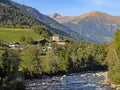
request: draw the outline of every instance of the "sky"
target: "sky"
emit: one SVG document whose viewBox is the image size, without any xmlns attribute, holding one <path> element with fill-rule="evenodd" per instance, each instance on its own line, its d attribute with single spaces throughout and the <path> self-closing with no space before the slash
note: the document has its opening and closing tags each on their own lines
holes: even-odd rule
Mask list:
<svg viewBox="0 0 120 90">
<path fill-rule="evenodd" d="M 23 4 L 29 6 L 30 6 L 37 9 L 40 13 L 42 13 L 46 15 L 48 14 L 59 13 L 60 15 L 67 16 L 76 16 L 86 13 L 94 11 L 98 11 L 107 13 L 112 15 L 119 16 L 120 16 L 120 0 L 12 0 L 21 4 Z"/>
</svg>

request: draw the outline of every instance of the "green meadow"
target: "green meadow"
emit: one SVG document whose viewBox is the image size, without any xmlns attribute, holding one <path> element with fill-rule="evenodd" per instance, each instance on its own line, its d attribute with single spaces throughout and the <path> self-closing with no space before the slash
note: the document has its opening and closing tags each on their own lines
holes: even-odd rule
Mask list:
<svg viewBox="0 0 120 90">
<path fill-rule="evenodd" d="M 37 34 L 32 30 L 28 29 L 24 29 L 12 28 L 0 28 L 0 39 L 1 39 L 8 42 L 13 42 L 20 41 L 20 38 L 24 36 L 27 37 L 31 37 L 34 39 L 32 40 L 37 40 L 42 39 L 42 36 L 41 36 Z"/>
</svg>

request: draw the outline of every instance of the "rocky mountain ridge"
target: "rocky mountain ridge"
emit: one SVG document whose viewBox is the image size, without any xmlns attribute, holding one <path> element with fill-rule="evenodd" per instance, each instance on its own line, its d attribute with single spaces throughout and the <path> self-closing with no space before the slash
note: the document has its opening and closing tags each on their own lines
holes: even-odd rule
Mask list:
<svg viewBox="0 0 120 90">
<path fill-rule="evenodd" d="M 88 38 L 91 40 L 95 41 L 96 42 L 108 42 L 113 38 L 115 30 L 118 28 L 120 28 L 120 17 L 118 16 L 113 16 L 106 13 L 100 12 L 91 12 L 78 16 L 60 16 L 59 14 L 59 17 L 54 18 L 53 19 L 57 21 L 63 25 L 68 27 L 74 31 L 78 33 L 79 33 L 80 36 Z M 51 16 L 48 17 L 51 17 L 52 18 Z"/>
</svg>

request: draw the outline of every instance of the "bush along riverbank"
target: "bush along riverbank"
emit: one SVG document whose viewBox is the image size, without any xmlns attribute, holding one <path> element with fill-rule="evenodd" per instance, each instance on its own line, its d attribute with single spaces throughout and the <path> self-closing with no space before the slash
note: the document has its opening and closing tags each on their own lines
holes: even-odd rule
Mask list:
<svg viewBox="0 0 120 90">
<path fill-rule="evenodd" d="M 115 33 L 115 35 L 113 39 L 108 48 L 107 56 L 106 59 L 108 66 L 108 79 L 109 77 L 108 82 L 110 82 L 110 86 L 114 88 L 118 88 L 116 89 L 120 90 L 120 31 L 118 28 Z"/>
</svg>

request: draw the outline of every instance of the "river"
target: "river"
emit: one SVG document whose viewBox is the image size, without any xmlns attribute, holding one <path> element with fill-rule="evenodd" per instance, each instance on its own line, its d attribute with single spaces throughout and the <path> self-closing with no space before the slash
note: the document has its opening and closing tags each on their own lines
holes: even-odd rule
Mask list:
<svg viewBox="0 0 120 90">
<path fill-rule="evenodd" d="M 100 81 L 104 80 L 104 79 L 103 75 L 99 74 L 102 72 L 97 73 L 99 72 L 87 72 L 85 73 L 76 73 L 60 76 L 58 76 L 48 77 L 44 79 L 37 79 L 27 80 L 25 81 L 26 89 L 27 90 L 113 90 L 109 87 L 104 85 L 99 84 Z"/>
</svg>

